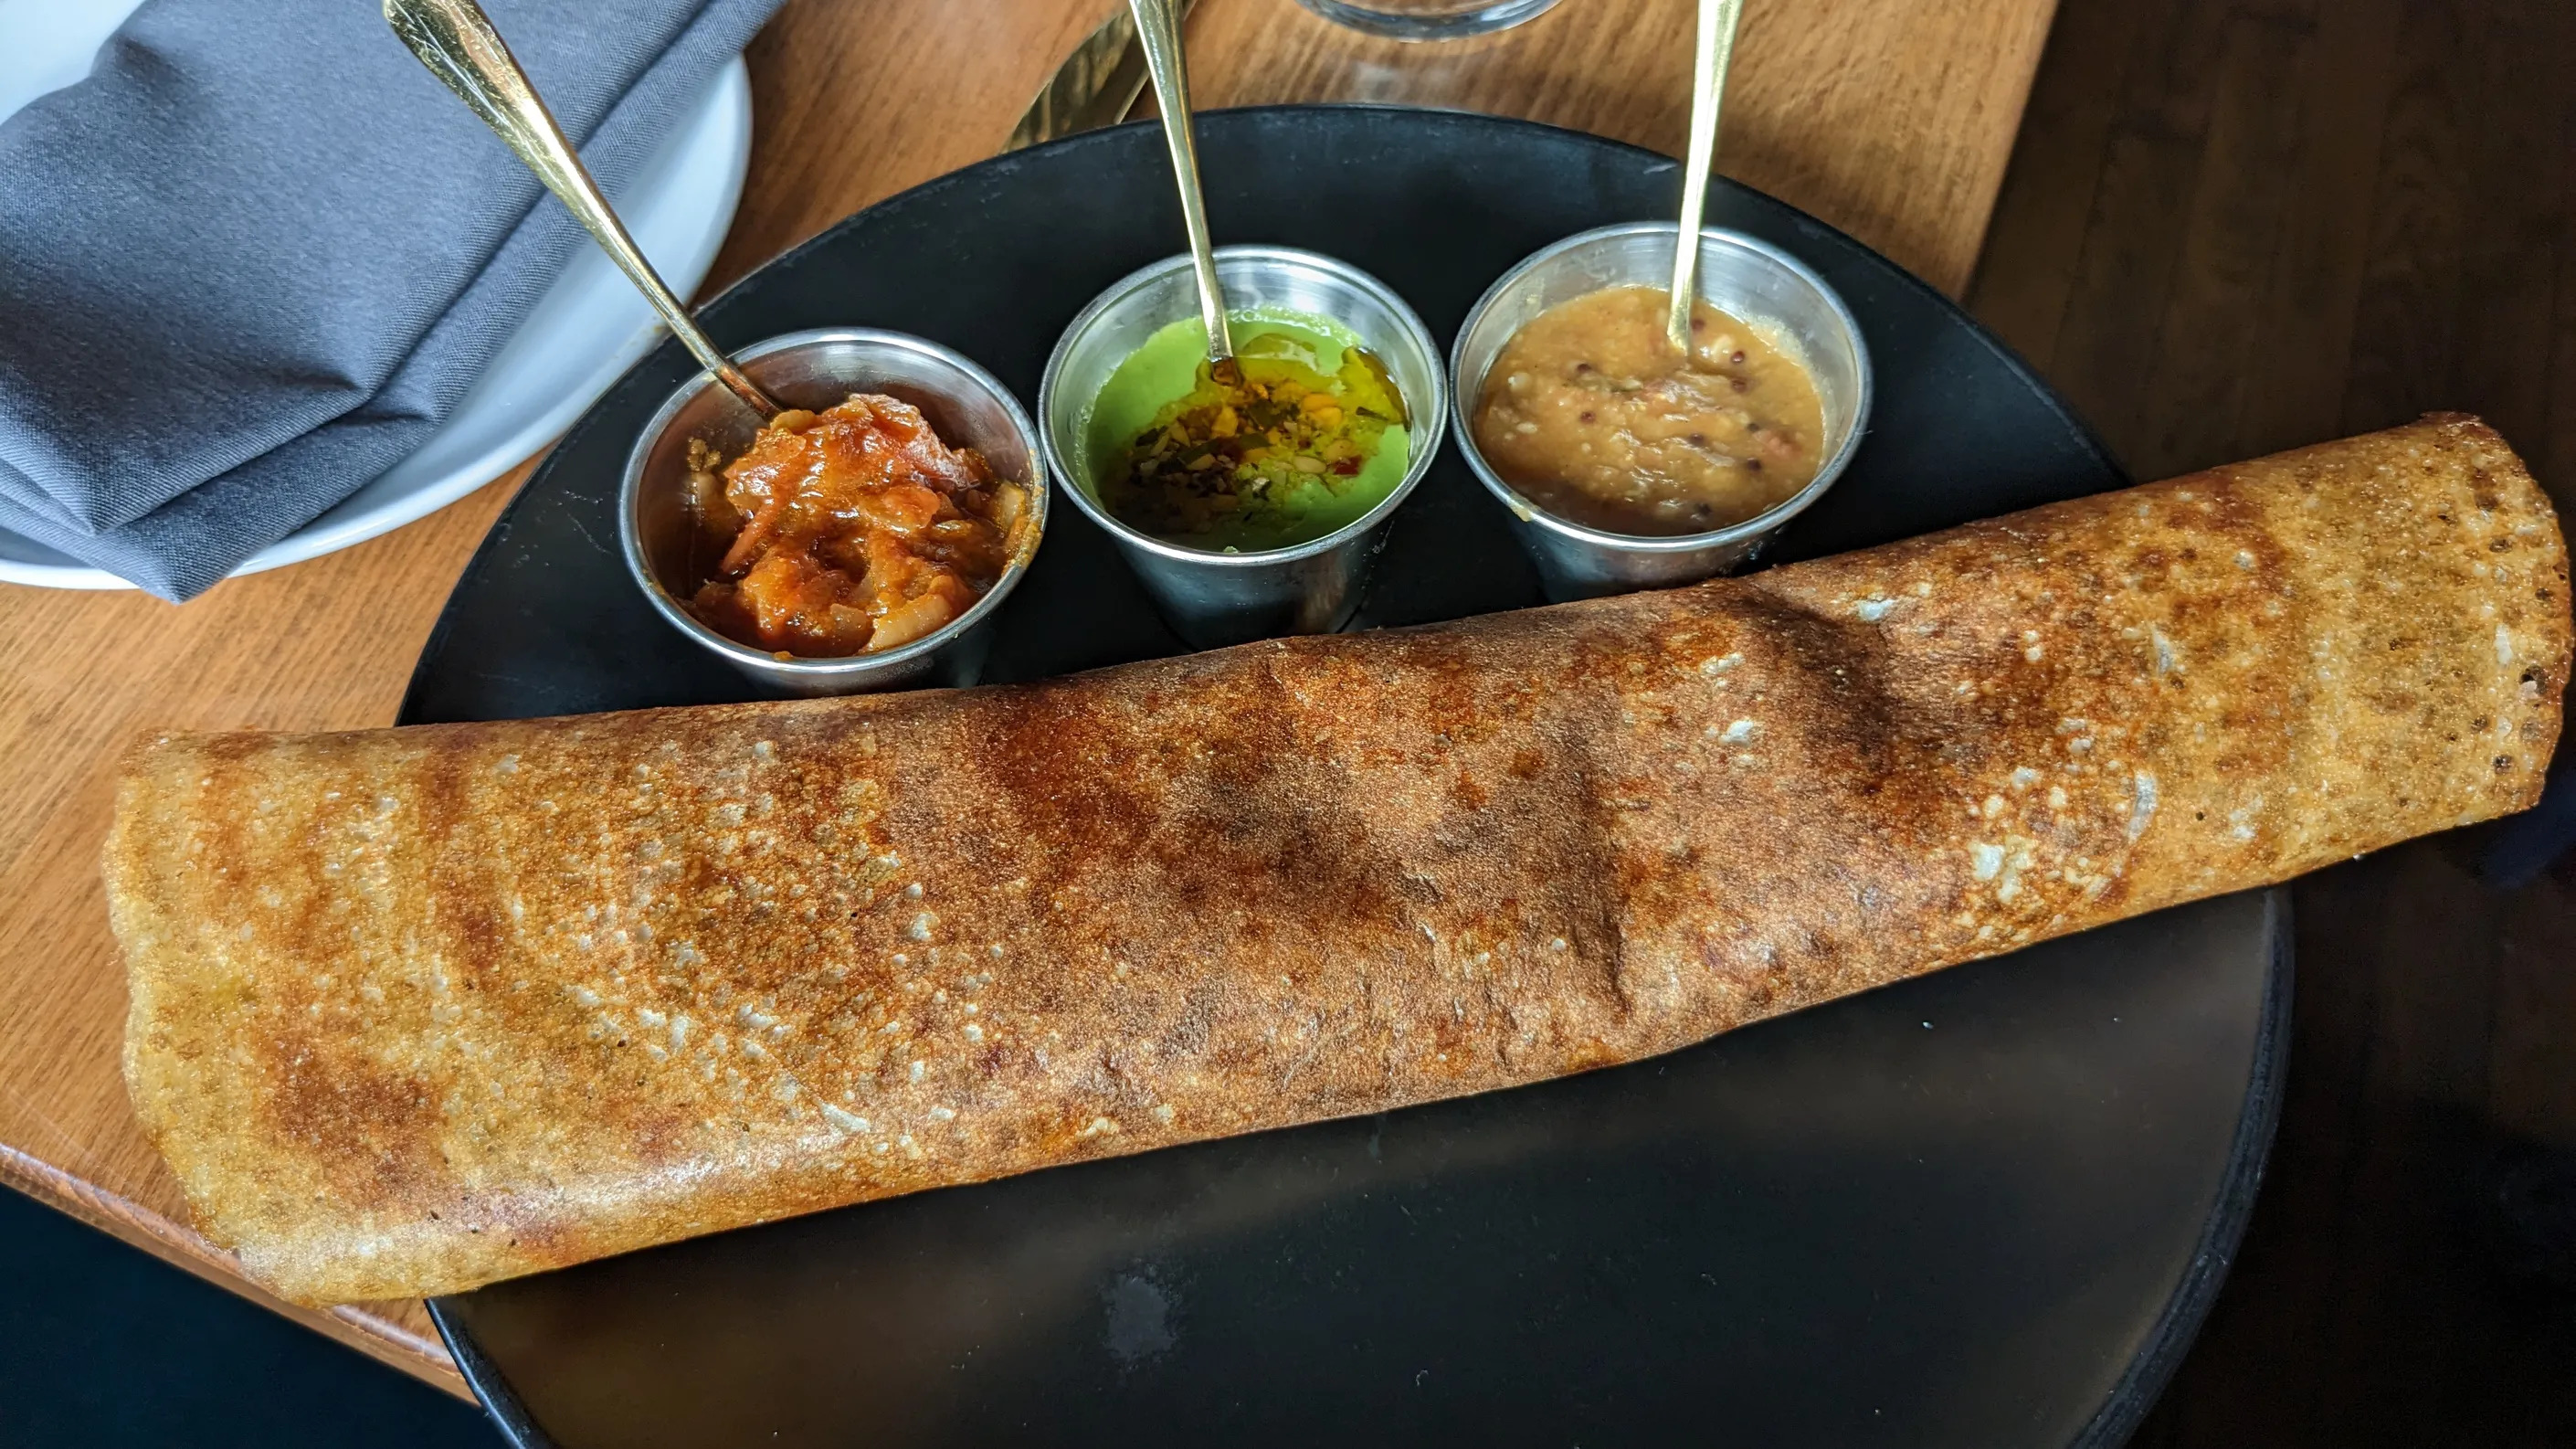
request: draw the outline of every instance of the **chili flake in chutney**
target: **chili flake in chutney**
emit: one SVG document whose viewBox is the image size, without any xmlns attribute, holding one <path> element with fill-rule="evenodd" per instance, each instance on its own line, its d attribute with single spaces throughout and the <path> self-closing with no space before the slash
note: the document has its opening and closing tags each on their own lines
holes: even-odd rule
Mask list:
<svg viewBox="0 0 2576 1449">
<path fill-rule="evenodd" d="M 888 650 L 924 637 L 960 617 L 997 583 L 1016 551 L 1031 510 L 1028 488 L 996 476 L 974 448 L 949 449 L 918 408 L 887 395 L 855 394 L 826 411 L 783 410 L 745 452 L 718 470 L 718 454 L 700 439 L 690 442 L 690 505 L 696 526 L 694 560 L 713 561 L 687 606 L 693 615 L 728 638 L 787 656 L 838 657 Z"/>
</svg>

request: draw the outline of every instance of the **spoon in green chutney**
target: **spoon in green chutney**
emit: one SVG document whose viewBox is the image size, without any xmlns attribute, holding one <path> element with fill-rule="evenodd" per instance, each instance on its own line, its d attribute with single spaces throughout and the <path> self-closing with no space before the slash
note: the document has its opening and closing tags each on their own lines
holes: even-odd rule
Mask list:
<svg viewBox="0 0 2576 1449">
<path fill-rule="evenodd" d="M 1219 282 L 1205 212 L 1191 120 L 1187 73 L 1175 0 L 1127 0 L 1155 92 L 1163 130 L 1175 174 L 1212 368 L 1216 380 L 1231 385 L 1239 378 L 1223 293 Z"/>
<path fill-rule="evenodd" d="M 1700 236 L 1724 90 L 1744 0 L 1699 0 L 1692 103 L 1667 324 L 1671 346 L 1687 355 L 1691 351 L 1690 324 L 1697 291 Z"/>
</svg>

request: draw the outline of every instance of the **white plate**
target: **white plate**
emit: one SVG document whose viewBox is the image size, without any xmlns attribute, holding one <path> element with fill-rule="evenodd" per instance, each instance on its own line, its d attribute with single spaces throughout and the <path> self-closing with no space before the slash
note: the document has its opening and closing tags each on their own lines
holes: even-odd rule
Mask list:
<svg viewBox="0 0 2576 1449">
<path fill-rule="evenodd" d="M 519 463 L 564 429 L 664 334 L 649 306 L 596 247 L 584 246 L 445 423 L 415 453 L 292 535 L 255 555 L 233 572 L 239 576 L 317 557 L 390 531 L 460 499 Z M 748 71 L 736 56 L 654 160 L 613 197 L 640 247 L 683 298 L 702 282 L 730 224 L 746 173 L 751 131 Z M 98 48 L 140 0 L 0 0 L 0 53 L 12 58 L 0 71 L 0 119 L 42 94 L 83 79 Z M 0 581 L 78 589 L 128 588 L 127 581 L 0 528 Z"/>
</svg>

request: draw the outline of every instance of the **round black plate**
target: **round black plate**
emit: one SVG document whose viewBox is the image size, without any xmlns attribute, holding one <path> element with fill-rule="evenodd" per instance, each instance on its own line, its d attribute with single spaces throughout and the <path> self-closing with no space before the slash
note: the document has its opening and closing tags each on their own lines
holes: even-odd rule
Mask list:
<svg viewBox="0 0 2576 1449">
<path fill-rule="evenodd" d="M 2240 1234 L 2273 1126 L 2289 973 L 2282 897 L 2262 892 L 2168 912 L 1820 1008 L 1649 1063 L 1490 1096 L 1024 1176 L 773 1224 L 508 1283 L 432 1305 L 469 1379 L 523 1445 L 1420 1444 L 2104 1445 L 2125 1438 L 2196 1326 Z M 1673 162 L 1599 139 L 1491 117 L 1315 106 L 1214 114 L 1199 129 L 1217 238 L 1297 244 L 1348 258 L 1405 294 L 1445 345 L 1474 297 L 1517 258 L 1573 230 L 1671 213 Z M 1156 132 L 1127 126 L 992 160 L 870 208 L 744 281 L 703 314 L 721 344 L 834 323 L 895 327 L 952 344 L 1030 399 L 1056 332 L 1106 283 L 1172 250 L 1181 232 Z M 753 688 L 658 621 L 622 575 L 611 505 L 623 456 L 644 418 L 694 367 L 667 343 L 590 410 L 526 487 L 467 570 L 414 676 L 404 722 L 511 717 L 746 698 Z M 1846 477 L 1791 530 L 1780 557 L 1834 552 L 2124 482 L 2099 446 L 2034 377 L 1948 302 L 1855 242 L 1775 201 L 1720 182 L 1710 219 L 1781 244 L 1829 278 L 1860 317 L 1879 375 L 1874 427 Z M 1036 568 L 1005 611 L 984 678 L 1020 679 L 1178 651 L 1102 535 L 1071 508 L 1056 509 Z M 1539 602 L 1534 575 L 1452 450 L 1398 517 L 1360 623 L 1408 624 Z"/>
</svg>

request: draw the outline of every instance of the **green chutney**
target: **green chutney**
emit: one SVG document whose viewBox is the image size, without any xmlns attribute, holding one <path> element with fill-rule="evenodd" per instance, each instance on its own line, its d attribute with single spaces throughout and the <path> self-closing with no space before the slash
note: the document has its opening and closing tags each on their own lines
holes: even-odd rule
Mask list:
<svg viewBox="0 0 2576 1449">
<path fill-rule="evenodd" d="M 1254 552 L 1290 547 L 1329 535 L 1369 513 L 1401 483 L 1410 465 L 1408 415 L 1403 398 L 1380 362 L 1340 325 L 1309 315 L 1263 309 L 1228 314 L 1240 380 L 1220 379 L 1206 356 L 1206 330 L 1196 317 L 1160 329 L 1115 369 L 1094 402 L 1084 425 L 1085 461 L 1101 504 L 1119 521 L 1158 538 L 1209 551 Z"/>
</svg>

